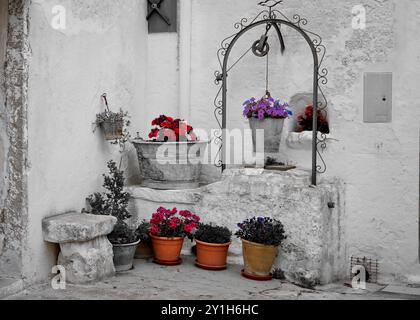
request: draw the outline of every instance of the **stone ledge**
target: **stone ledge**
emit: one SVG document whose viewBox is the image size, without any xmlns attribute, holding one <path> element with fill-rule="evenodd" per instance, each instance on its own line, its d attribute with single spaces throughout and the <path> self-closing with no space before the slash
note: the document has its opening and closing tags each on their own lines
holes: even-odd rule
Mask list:
<svg viewBox="0 0 420 320">
<path fill-rule="evenodd" d="M 107 235 L 111 233 L 117 221 L 116 217 L 108 216 L 101 216 L 72 212 L 70 213 L 45 218 L 42 223 L 44 240 L 53 243 L 57 243 L 82 242 L 92 240 L 98 237 Z"/>
<path fill-rule="evenodd" d="M 193 211 L 201 216 L 204 222 L 210 222 L 226 226 L 234 232 L 237 228 L 237 223 L 253 216 L 267 215 L 282 221 L 285 227 L 288 238 L 283 245 L 275 266 L 282 269 L 289 280 L 307 286 L 329 283 L 345 276 L 346 268 L 345 246 L 343 242 L 342 225 L 344 214 L 344 186 L 339 179 L 325 179 L 316 187 L 310 186 L 310 173 L 299 169 L 283 172 L 260 169 L 228 169 L 224 173 L 221 181 L 194 190 L 174 191 L 151 190 L 139 187 L 132 187 L 133 196 L 130 204 L 133 215 L 133 224 L 137 224 L 143 219 L 150 219 L 151 215 L 160 205 Z M 228 261 L 233 264 L 242 264 L 242 247 L 240 241 L 234 237 L 230 250 Z M 187 240 L 183 252 L 189 255 L 191 244 Z M 329 208 L 329 202 L 336 204 L 334 209 Z"/>
</svg>

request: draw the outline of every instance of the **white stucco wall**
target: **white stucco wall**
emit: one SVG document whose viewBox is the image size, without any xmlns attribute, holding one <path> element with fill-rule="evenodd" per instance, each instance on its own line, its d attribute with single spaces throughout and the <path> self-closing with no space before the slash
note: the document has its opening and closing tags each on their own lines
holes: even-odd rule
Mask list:
<svg viewBox="0 0 420 320">
<path fill-rule="evenodd" d="M 420 24 L 420 2 L 408 0 L 398 1 L 388 0 L 326 1 L 287 0 L 280 7 L 289 16 L 298 13 L 309 20 L 307 28 L 321 35 L 327 48 L 325 65 L 329 70 L 329 82 L 324 91 L 330 104 L 329 111 L 333 141 L 328 142 L 328 149 L 324 155 L 328 167 L 327 176 L 338 176 L 346 182 L 346 220 L 348 256 L 357 255 L 378 258 L 381 265 L 382 280 L 393 278 L 404 280 L 420 272 L 418 256 L 419 251 L 418 176 L 420 93 L 418 86 L 420 79 L 420 40 L 416 34 Z M 198 0 L 193 1 L 191 115 L 192 125 L 209 129 L 218 127 L 210 114 L 213 109 L 213 100 L 218 88 L 213 85 L 213 74 L 215 70 L 221 71 L 215 56 L 222 40 L 236 31 L 232 25 L 243 17 L 252 18 L 259 11 L 253 0 L 210 1 Z M 277 38 L 272 46 L 275 57 L 270 58 L 271 68 L 271 93 L 288 101 L 296 93 L 311 92 L 312 74 L 310 53 L 304 42 L 292 32 L 283 28 L 287 52 L 281 57 Z M 251 96 L 264 94 L 265 59 L 254 57 L 251 53 L 229 74 L 228 87 L 228 128 L 247 128 L 247 123 L 242 117 L 241 103 Z M 388 124 L 363 124 L 363 73 L 369 71 L 380 71 L 393 72 L 394 80 L 393 122 Z M 309 150 L 290 150 L 283 140 L 282 159 L 305 168 L 310 166 L 311 155 Z M 367 28 L 363 30 L 352 30 L 352 7 L 363 3 L 367 12 Z M 232 53 L 232 62 L 261 35 L 262 29 L 241 39 Z M 285 127 L 293 127 L 290 120 Z M 285 129 L 284 140 L 289 131 Z"/>
<path fill-rule="evenodd" d="M 145 1 L 131 0 L 67 0 L 63 1 L 43 0 L 33 0 L 30 12 L 30 41 L 32 52 L 30 66 L 28 120 L 29 139 L 28 180 L 29 242 L 24 257 L 24 275 L 28 280 L 33 281 L 46 278 L 55 262 L 55 250 L 42 241 L 41 222 L 43 217 L 72 210 L 81 210 L 85 204 L 84 200 L 87 195 L 100 190 L 103 181 L 101 174 L 106 172 L 106 162 L 111 159 L 119 160 L 120 156 L 117 147 L 105 142 L 100 131 L 92 132 L 96 113 L 103 111 L 100 95 L 106 91 L 112 109 L 122 108 L 130 113 L 133 128 L 140 126 L 146 112 L 145 98 L 147 50 L 147 25 L 145 20 L 146 10 Z M 51 27 L 52 9 L 57 3 L 66 9 L 67 25 L 65 30 L 55 30 Z"/>
</svg>

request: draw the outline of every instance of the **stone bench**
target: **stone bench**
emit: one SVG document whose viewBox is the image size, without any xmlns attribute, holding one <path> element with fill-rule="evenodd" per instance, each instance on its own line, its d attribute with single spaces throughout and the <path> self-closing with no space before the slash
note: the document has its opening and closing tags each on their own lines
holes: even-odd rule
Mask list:
<svg viewBox="0 0 420 320">
<path fill-rule="evenodd" d="M 42 224 L 44 240 L 51 243 L 56 243 L 60 245 L 61 252 L 60 252 L 57 264 L 64 267 L 66 272 L 65 279 L 67 283 L 82 284 L 100 280 L 115 274 L 115 270 L 113 262 L 113 247 L 106 236 L 112 232 L 117 220 L 115 217 L 107 216 L 100 216 L 73 212 L 65 214 L 49 217 L 44 219 Z"/>
</svg>

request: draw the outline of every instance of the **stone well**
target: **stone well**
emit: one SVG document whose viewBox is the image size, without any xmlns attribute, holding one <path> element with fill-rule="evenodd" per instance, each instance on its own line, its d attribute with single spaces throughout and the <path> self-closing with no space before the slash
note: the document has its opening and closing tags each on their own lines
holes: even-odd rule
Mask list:
<svg viewBox="0 0 420 320">
<path fill-rule="evenodd" d="M 131 209 L 136 224 L 143 219 L 150 219 L 152 213 L 160 206 L 171 208 L 188 209 L 200 215 L 204 222 L 211 222 L 226 226 L 235 231 L 238 223 L 253 216 L 271 216 L 283 222 L 288 238 L 283 245 L 275 265 L 283 270 L 288 280 L 307 286 L 329 283 L 345 277 L 345 249 L 343 241 L 343 219 L 344 212 L 343 195 L 344 189 L 341 181 L 335 180 L 321 182 L 317 187 L 310 186 L 310 175 L 307 171 L 295 170 L 285 172 L 269 171 L 262 169 L 229 169 L 224 172 L 221 181 L 193 190 L 154 190 L 135 186 L 129 187 L 127 191 L 132 194 Z M 229 263 L 242 265 L 242 252 L 240 240 L 235 238 L 230 250 Z M 187 241 L 183 254 L 191 254 L 189 241 Z"/>
</svg>

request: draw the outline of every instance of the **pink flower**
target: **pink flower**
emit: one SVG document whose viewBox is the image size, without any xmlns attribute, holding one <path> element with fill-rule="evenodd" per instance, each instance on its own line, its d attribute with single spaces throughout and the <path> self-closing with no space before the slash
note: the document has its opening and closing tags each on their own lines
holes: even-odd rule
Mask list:
<svg viewBox="0 0 420 320">
<path fill-rule="evenodd" d="M 175 217 L 176 218 L 172 218 L 170 221 L 170 224 L 169 225 L 171 229 L 176 229 L 180 223 L 181 222 L 179 218 Z"/>
<path fill-rule="evenodd" d="M 152 231 L 150 231 L 152 235 L 156 235 L 159 234 L 160 230 L 158 226 L 156 225 L 152 225 L 151 230 Z"/>
<path fill-rule="evenodd" d="M 184 210 L 185 211 L 180 211 L 179 215 L 188 219 L 189 218 L 191 218 L 192 214 L 190 211 Z"/>
<path fill-rule="evenodd" d="M 197 227 L 197 224 L 195 223 L 190 223 L 188 224 L 184 227 L 184 231 L 188 233 L 190 233 L 194 231 L 194 229 L 198 228 Z"/>
</svg>

